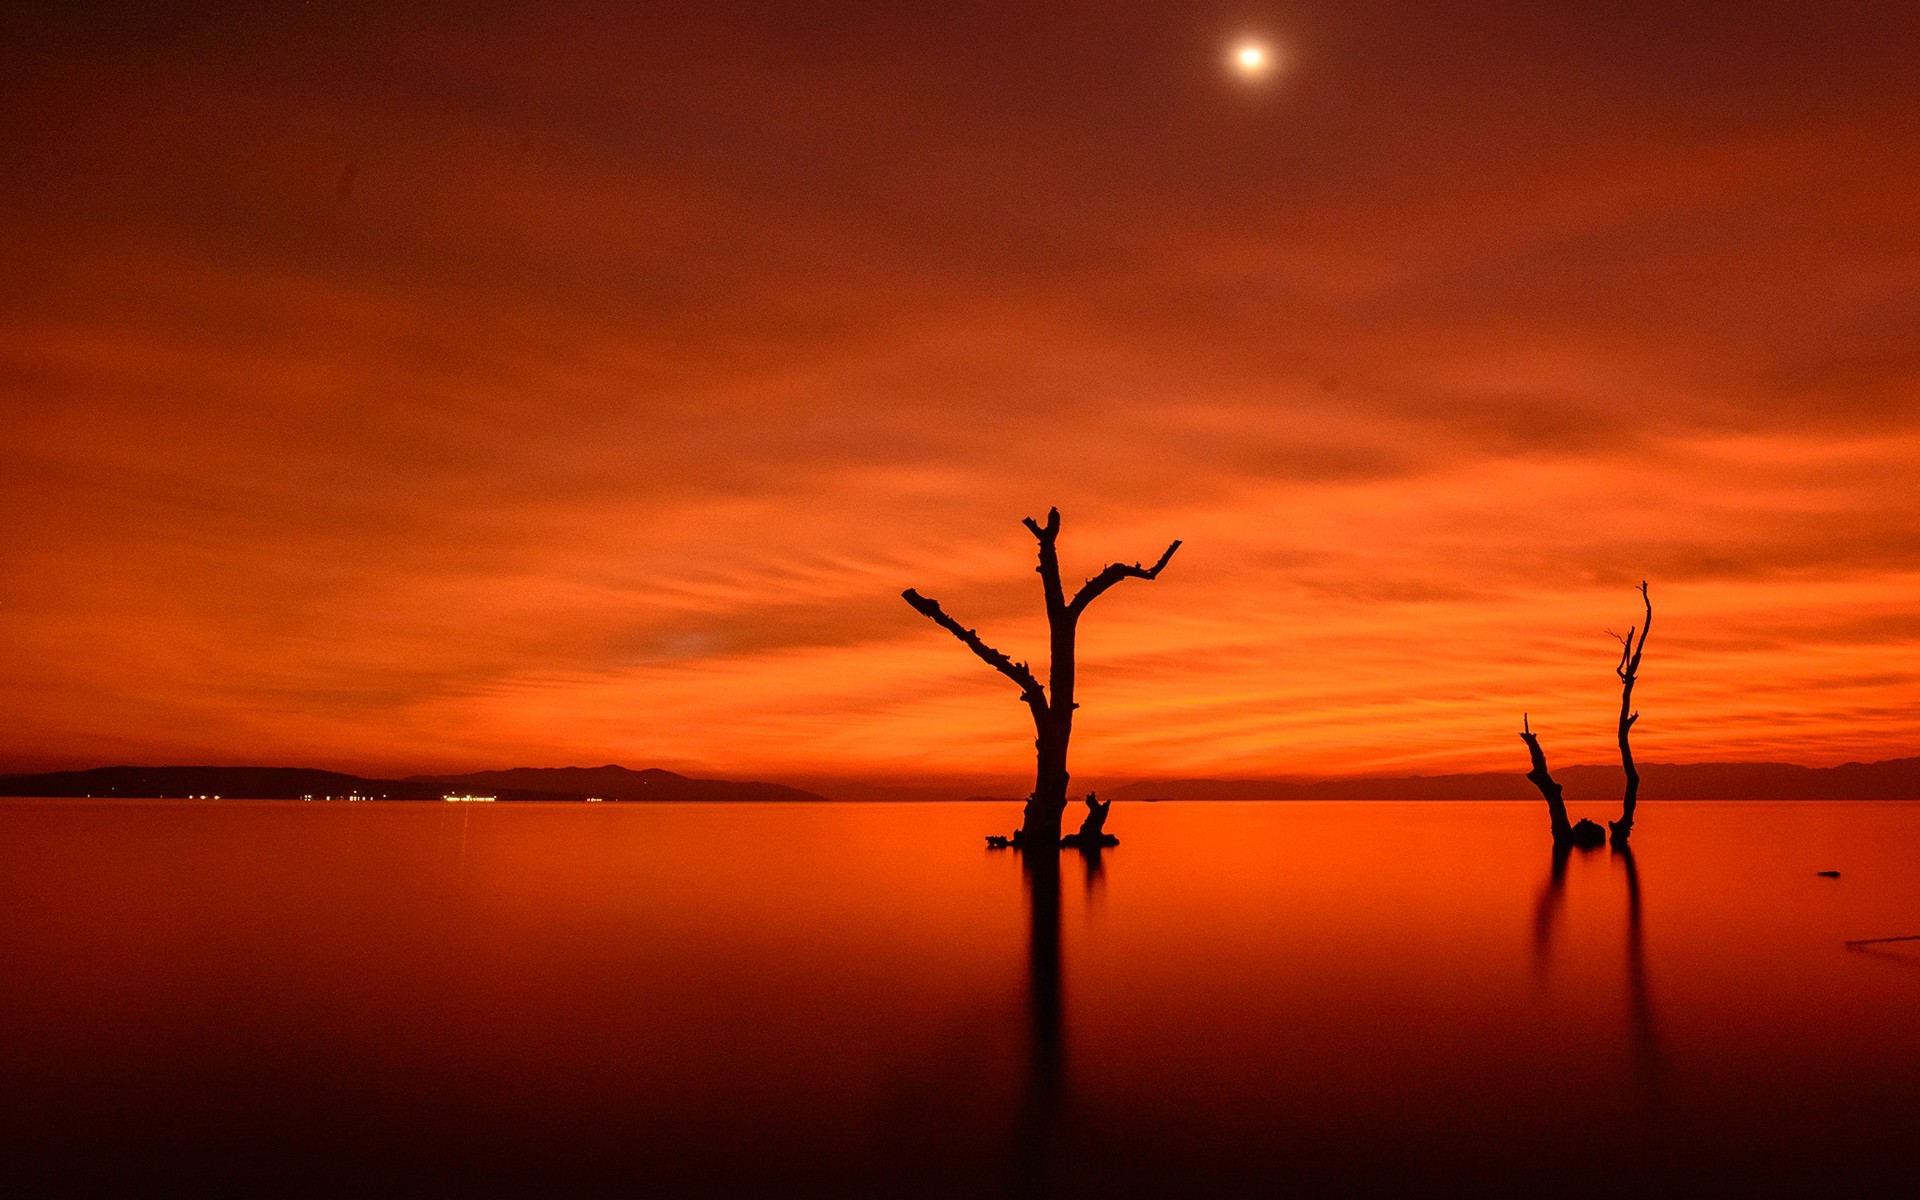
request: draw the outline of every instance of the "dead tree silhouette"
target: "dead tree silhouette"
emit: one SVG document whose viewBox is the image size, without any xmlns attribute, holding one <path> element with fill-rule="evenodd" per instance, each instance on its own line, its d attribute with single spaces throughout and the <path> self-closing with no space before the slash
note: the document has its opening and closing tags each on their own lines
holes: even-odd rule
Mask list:
<svg viewBox="0 0 1920 1200">
<path fill-rule="evenodd" d="M 1099 802 L 1095 793 L 1089 792 L 1085 798 L 1087 812 L 1078 831 L 1061 839 L 1062 848 L 1071 847 L 1097 853 L 1101 847 L 1118 845 L 1117 840 L 1113 835 L 1104 833 L 1104 824 L 1113 802 Z"/>
<path fill-rule="evenodd" d="M 1530 728 L 1529 714 L 1523 714 L 1523 729 L 1519 735 L 1529 750 L 1531 767 L 1527 777 L 1541 792 L 1548 806 L 1552 836 L 1556 848 L 1565 846 L 1596 847 L 1604 842 L 1606 835 L 1595 822 L 1583 819 L 1576 825 L 1570 825 L 1563 798 L 1563 788 L 1551 776 L 1537 736 Z"/>
<path fill-rule="evenodd" d="M 1616 673 L 1622 682 L 1622 698 L 1617 730 L 1617 740 L 1626 779 L 1621 820 L 1608 823 L 1614 846 L 1625 848 L 1633 827 L 1640 782 L 1630 743 L 1630 730 L 1640 717 L 1632 708 L 1632 696 L 1652 618 L 1648 584 L 1643 580 L 1638 587 L 1646 609 L 1643 622 L 1623 635 L 1613 634 L 1623 647 Z M 1553 840 L 1556 846 L 1596 847 L 1608 839 L 1608 833 L 1586 818 L 1570 826 L 1560 785 L 1551 777 L 1537 735 L 1531 730 L 1529 714 L 1523 714 L 1523 729 L 1519 735 L 1529 750 L 1531 768 L 1527 776 L 1541 792 L 1548 806 Z"/>
<path fill-rule="evenodd" d="M 1093 601 L 1125 578 L 1156 579 L 1182 543 L 1175 539 L 1152 567 L 1113 563 L 1085 582 L 1069 601 L 1062 585 L 1056 544 L 1061 522 L 1058 508 L 1050 508 L 1044 525 L 1030 517 L 1022 522 L 1038 541 L 1038 558 L 1050 631 L 1049 685 L 1043 688 L 1025 662 L 1015 662 L 945 613 L 937 602 L 909 589 L 901 594 L 908 604 L 953 635 L 978 657 L 1015 683 L 1031 713 L 1036 731 L 1036 784 L 1026 803 L 1022 825 L 1011 841 L 1024 848 L 1058 849 L 1069 780 L 1067 763 L 1075 703 L 1076 637 L 1078 620 Z"/>
<path fill-rule="evenodd" d="M 1630 627 L 1624 636 L 1617 635 L 1622 647 L 1621 658 L 1615 672 L 1622 682 L 1622 698 L 1617 730 L 1618 744 L 1626 779 L 1621 820 L 1609 824 L 1613 845 L 1624 847 L 1627 843 L 1634 823 L 1640 779 L 1630 746 L 1630 730 L 1639 718 L 1639 712 L 1631 710 L 1632 696 L 1652 619 L 1652 612 L 1647 582 L 1642 581 L 1639 587 L 1645 609 L 1636 644 L 1634 627 Z"/>
</svg>

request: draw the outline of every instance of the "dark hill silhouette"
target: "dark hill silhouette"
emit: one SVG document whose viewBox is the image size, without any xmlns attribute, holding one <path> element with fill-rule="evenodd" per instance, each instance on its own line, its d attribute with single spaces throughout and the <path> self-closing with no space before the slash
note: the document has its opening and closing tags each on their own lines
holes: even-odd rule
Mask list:
<svg viewBox="0 0 1920 1200">
<path fill-rule="evenodd" d="M 181 797 L 199 795 L 265 799 L 355 795 L 434 801 L 447 791 L 481 792 L 509 800 L 565 800 L 597 795 L 608 800 L 826 800 L 817 792 L 775 784 L 696 779 L 657 769 L 636 771 L 623 768 L 532 768 L 386 780 L 307 768 L 204 766 L 117 766 L 82 770 L 0 776 L 0 796 L 82 796 Z M 1920 757 L 1819 768 L 1771 763 L 1640 764 L 1644 795 L 1670 800 L 1920 800 Z M 1143 781 L 1099 789 L 1107 800 L 1538 800 L 1524 774 L 1513 772 L 1311 781 L 1206 779 Z M 1611 803 L 1621 785 L 1619 764 L 1555 768 L 1570 804 Z M 967 799 L 1019 803 L 1011 797 L 968 796 L 962 785 L 935 789 L 848 785 L 847 789 L 818 784 L 837 799 L 878 800 Z"/>
<path fill-rule="evenodd" d="M 1869 763 L 1850 763 L 1828 768 L 1811 768 L 1781 763 L 1640 764 L 1643 795 L 1673 800 L 1920 800 L 1920 756 Z M 1525 774 L 1513 772 L 1311 781 L 1197 779 L 1138 782 L 1102 790 L 1110 797 L 1125 800 L 1538 800 Z M 1559 767 L 1555 771 L 1570 803 L 1609 803 L 1618 793 L 1622 770 L 1618 764 Z"/>
<path fill-rule="evenodd" d="M 759 782 L 740 782 L 695 778 L 656 768 L 632 770 L 616 765 L 598 767 L 520 768 L 442 776 L 416 776 L 400 782 L 407 784 L 429 784 L 439 789 L 489 792 L 522 791 L 627 801 L 680 801 L 771 802 L 820 801 L 826 798 L 815 793 L 779 784 Z"/>
<path fill-rule="evenodd" d="M 355 795 L 394 799 L 439 799 L 440 793 L 424 786 L 307 768 L 207 766 L 114 766 L 95 769 L 0 777 L 0 795 L 70 797 L 99 796 L 174 798 L 205 795 L 229 798 L 272 799 Z"/>
<path fill-rule="evenodd" d="M 866 803 L 941 802 L 964 802 L 986 800 L 1022 802 L 1014 787 L 1006 786 L 996 795 L 985 794 L 979 781 L 974 780 L 935 785 L 880 783 L 802 776 L 794 784 L 818 793 L 833 801 Z"/>
<path fill-rule="evenodd" d="M 117 767 L 0 777 L 0 795 L 13 796 L 170 798 L 212 796 L 235 799 L 288 799 L 356 796 L 398 800 L 438 800 L 447 792 L 482 793 L 513 801 L 574 800 L 593 795 L 611 801 L 818 801 L 825 797 L 783 785 L 688 778 L 665 770 L 631 771 L 621 767 L 540 769 L 526 768 L 445 776 L 418 776 L 398 780 L 370 778 L 307 768 L 205 766 Z"/>
</svg>

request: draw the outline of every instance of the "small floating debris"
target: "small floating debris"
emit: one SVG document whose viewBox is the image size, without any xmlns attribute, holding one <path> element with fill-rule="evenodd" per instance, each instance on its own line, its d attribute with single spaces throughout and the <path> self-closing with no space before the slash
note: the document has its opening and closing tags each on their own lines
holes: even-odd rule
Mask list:
<svg viewBox="0 0 1920 1200">
<path fill-rule="evenodd" d="M 1819 877 L 1836 879 L 1839 878 L 1841 873 L 1837 870 L 1823 870 L 1815 873 Z"/>
</svg>

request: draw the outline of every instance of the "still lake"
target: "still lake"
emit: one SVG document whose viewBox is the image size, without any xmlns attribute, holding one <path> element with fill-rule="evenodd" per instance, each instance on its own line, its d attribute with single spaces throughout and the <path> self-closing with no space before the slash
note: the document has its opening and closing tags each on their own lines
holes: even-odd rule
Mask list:
<svg viewBox="0 0 1920 1200">
<path fill-rule="evenodd" d="M 1556 872 L 1540 804 L 1121 803 L 1108 826 L 1123 842 L 1094 863 L 1069 852 L 1051 875 L 981 841 L 1018 823 L 1017 805 L 621 805 L 0 800 L 0 1184 L 81 1193 L 412 1195 L 444 1190 L 521 1194 L 1168 1195 L 1411 1189 L 1420 1193 L 1780 1191 L 1913 1182 L 1920 1156 L 1920 941 L 1848 948 L 1847 940 L 1920 933 L 1920 804 L 1642 804 L 1634 856 L 1577 852 Z"/>
</svg>

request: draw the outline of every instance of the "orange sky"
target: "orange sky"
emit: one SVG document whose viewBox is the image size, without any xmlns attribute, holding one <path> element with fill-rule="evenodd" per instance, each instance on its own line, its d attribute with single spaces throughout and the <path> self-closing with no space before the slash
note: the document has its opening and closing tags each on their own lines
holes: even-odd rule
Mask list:
<svg viewBox="0 0 1920 1200">
<path fill-rule="evenodd" d="M 1919 749 L 1920 153 L 1919 9 L 1903 4 L 1282 5 L 542 5 L 528 16 L 409 6 L 13 6 L 0 19 L 0 405 L 0 770 L 147 762 L 279 762 L 376 773 L 613 761 L 735 776 L 1022 777 L 1032 732 L 1014 690 L 898 599 L 912 585 L 1017 657 L 1045 656 L 1027 517 L 1059 504 L 1069 580 L 1186 542 L 1160 580 L 1117 587 L 1086 618 L 1076 776 L 1307 775 L 1524 767 L 1518 713 L 1532 711 L 1556 764 L 1610 756 L 1614 643 L 1649 578 L 1658 616 L 1640 687 L 1643 761 L 1883 759 Z M 1284 47 L 1285 69 L 1253 86 L 1223 68 L 1233 38 L 1251 30 Z"/>
</svg>

